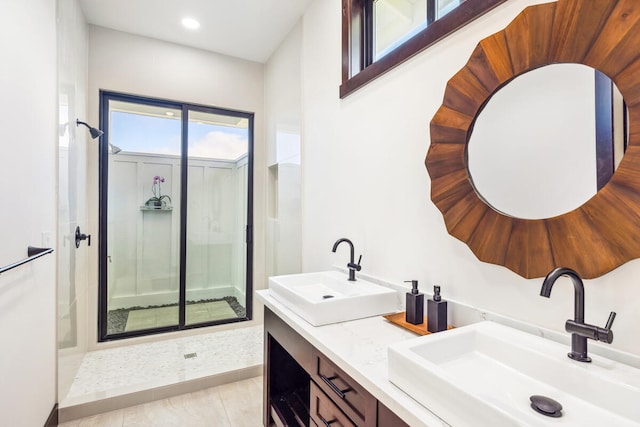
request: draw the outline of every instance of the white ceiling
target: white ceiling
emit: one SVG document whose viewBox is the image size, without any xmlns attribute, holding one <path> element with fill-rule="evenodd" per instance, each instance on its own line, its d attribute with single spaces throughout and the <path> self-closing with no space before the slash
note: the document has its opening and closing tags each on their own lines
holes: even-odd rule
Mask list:
<svg viewBox="0 0 640 427">
<path fill-rule="evenodd" d="M 87 21 L 91 24 L 207 50 L 262 63 L 266 61 L 302 15 L 311 0 L 80 0 Z M 188 30 L 182 26 L 181 21 L 186 16 L 197 19 L 201 25 L 199 30 Z"/>
</svg>

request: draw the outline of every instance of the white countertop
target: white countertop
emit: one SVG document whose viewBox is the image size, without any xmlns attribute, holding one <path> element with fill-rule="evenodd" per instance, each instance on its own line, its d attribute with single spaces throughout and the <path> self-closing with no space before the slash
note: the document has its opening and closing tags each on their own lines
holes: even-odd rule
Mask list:
<svg viewBox="0 0 640 427">
<path fill-rule="evenodd" d="M 257 291 L 258 297 L 268 308 L 282 319 L 293 329 L 324 354 L 361 385 L 371 394 L 412 427 L 426 427 L 449 426 L 443 420 L 415 401 L 388 380 L 387 348 L 390 344 L 418 337 L 414 333 L 392 324 L 380 316 L 314 327 L 271 296 L 269 289 Z"/>
</svg>

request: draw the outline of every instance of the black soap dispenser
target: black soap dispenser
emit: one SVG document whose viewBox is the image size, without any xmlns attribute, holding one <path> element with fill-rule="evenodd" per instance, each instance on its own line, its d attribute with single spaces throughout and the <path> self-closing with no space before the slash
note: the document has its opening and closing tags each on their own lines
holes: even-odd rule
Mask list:
<svg viewBox="0 0 640 427">
<path fill-rule="evenodd" d="M 447 302 L 442 300 L 440 293 L 440 286 L 434 286 L 433 298 L 428 300 L 427 305 L 427 328 L 429 332 L 439 332 L 447 329 Z"/>
<path fill-rule="evenodd" d="M 412 283 L 412 290 L 406 293 L 406 322 L 411 324 L 418 325 L 424 323 L 424 294 L 418 292 L 418 280 L 411 280 L 404 283 Z"/>
</svg>

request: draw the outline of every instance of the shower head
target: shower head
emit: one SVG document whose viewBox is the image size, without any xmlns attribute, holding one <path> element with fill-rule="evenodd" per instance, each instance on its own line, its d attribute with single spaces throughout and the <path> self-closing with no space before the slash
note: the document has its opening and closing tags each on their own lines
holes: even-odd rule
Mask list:
<svg viewBox="0 0 640 427">
<path fill-rule="evenodd" d="M 95 139 L 103 135 L 103 131 L 90 126 L 88 124 L 77 119 L 76 124 L 77 126 L 82 125 L 86 126 L 89 130 L 92 139 Z"/>
<path fill-rule="evenodd" d="M 109 144 L 109 145 L 111 149 L 111 154 L 115 154 L 114 155 L 119 153 L 123 150 L 122 149 L 110 143 Z"/>
<path fill-rule="evenodd" d="M 94 139 L 98 138 L 104 134 L 104 132 L 103 131 L 96 128 L 90 126 L 86 123 L 81 121 L 78 119 L 76 119 L 76 126 L 82 125 L 86 126 L 89 130 L 92 139 Z M 108 144 L 109 150 L 110 153 L 115 155 L 122 151 L 121 148 L 118 147 L 114 145 L 109 142 Z"/>
</svg>

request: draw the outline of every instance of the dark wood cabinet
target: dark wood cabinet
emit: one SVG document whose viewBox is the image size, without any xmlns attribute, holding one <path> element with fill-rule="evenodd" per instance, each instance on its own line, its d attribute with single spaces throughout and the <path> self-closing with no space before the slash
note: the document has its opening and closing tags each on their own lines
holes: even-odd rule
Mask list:
<svg viewBox="0 0 640 427">
<path fill-rule="evenodd" d="M 310 424 L 309 408 L 310 400 L 310 379 L 309 372 L 313 365 L 313 346 L 301 337 L 283 321 L 265 307 L 264 395 L 263 402 L 263 426 L 298 427 L 315 427 L 315 424 Z"/>
<path fill-rule="evenodd" d="M 403 421 L 395 414 L 380 402 L 378 402 L 378 412 L 377 425 L 380 427 L 411 427 Z"/>
<path fill-rule="evenodd" d="M 347 415 L 311 380 L 310 387 L 310 395 L 311 399 L 310 404 L 310 415 L 315 424 L 322 427 L 328 426 L 335 427 L 354 427 L 358 424 L 353 423 Z"/>
<path fill-rule="evenodd" d="M 339 368 L 320 352 L 314 348 L 314 370 L 311 378 L 336 404 L 357 426 L 376 427 L 376 399 L 361 386 Z"/>
<path fill-rule="evenodd" d="M 400 427 L 408 426 L 366 390 L 265 306 L 264 324 L 265 328 L 264 400 L 264 425 L 284 427 Z"/>
</svg>

